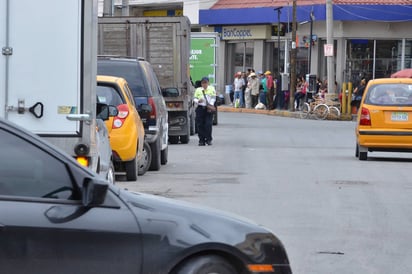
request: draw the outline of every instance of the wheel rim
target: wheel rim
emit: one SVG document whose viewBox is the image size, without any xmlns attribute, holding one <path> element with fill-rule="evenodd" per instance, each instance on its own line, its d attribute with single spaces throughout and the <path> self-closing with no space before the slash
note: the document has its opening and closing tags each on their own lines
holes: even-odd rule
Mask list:
<svg viewBox="0 0 412 274">
<path fill-rule="evenodd" d="M 302 109 L 300 114 L 301 118 L 306 118 L 308 116 L 309 112 L 309 104 L 305 102 L 302 106 Z"/>
<path fill-rule="evenodd" d="M 332 119 L 339 119 L 340 117 L 340 111 L 337 107 L 333 106 L 331 107 L 329 107 L 329 114 Z"/>
<path fill-rule="evenodd" d="M 315 116 L 318 119 L 324 119 L 328 116 L 329 112 L 328 106 L 323 104 L 319 104 L 314 108 Z"/>
</svg>

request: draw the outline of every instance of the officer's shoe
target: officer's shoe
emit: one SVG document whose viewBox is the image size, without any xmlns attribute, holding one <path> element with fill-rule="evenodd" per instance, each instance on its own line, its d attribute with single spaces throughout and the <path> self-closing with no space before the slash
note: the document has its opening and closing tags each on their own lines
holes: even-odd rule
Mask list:
<svg viewBox="0 0 412 274">
<path fill-rule="evenodd" d="M 197 145 L 201 146 L 205 146 L 205 142 L 199 142 L 199 144 Z"/>
<path fill-rule="evenodd" d="M 206 141 L 207 145 L 211 146 L 212 145 L 212 141 L 207 141 L 207 143 Z"/>
</svg>

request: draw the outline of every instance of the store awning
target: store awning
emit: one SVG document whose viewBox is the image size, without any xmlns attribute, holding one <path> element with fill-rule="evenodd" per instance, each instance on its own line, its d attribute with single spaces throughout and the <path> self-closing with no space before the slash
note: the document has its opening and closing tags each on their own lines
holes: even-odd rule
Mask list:
<svg viewBox="0 0 412 274">
<path fill-rule="evenodd" d="M 335 21 L 364 21 L 387 22 L 405 22 L 412 21 L 412 5 L 346 5 L 341 5 L 333 4 L 333 17 Z M 278 22 L 278 12 L 275 10 L 276 6 L 272 7 L 240 8 L 199 10 L 199 25 L 234 25 L 257 24 L 273 24 Z M 296 13 L 297 22 L 302 22 L 310 20 L 310 14 L 312 10 L 317 21 L 326 21 L 326 4 L 320 4 L 318 5 L 313 5 L 297 6 Z M 292 5 L 284 6 L 280 9 L 280 21 L 284 23 L 288 22 L 292 22 Z"/>
</svg>

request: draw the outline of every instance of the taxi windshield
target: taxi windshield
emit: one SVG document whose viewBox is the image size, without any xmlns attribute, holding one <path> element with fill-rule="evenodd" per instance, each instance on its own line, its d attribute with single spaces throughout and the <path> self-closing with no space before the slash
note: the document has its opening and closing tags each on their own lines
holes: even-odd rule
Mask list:
<svg viewBox="0 0 412 274">
<path fill-rule="evenodd" d="M 412 106 L 412 85 L 408 84 L 378 84 L 370 87 L 367 93 L 365 100 L 365 104 L 377 105 L 400 106 Z"/>
</svg>

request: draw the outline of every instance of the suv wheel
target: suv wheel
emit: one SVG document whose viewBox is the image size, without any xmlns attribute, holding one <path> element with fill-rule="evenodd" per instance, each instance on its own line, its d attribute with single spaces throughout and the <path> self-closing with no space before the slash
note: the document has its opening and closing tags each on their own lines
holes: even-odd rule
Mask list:
<svg viewBox="0 0 412 274">
<path fill-rule="evenodd" d="M 139 165 L 138 175 L 144 175 L 148 170 L 151 163 L 151 153 L 152 155 L 151 149 L 149 144 L 145 141 L 144 144 L 142 152 L 142 156 L 140 160 Z"/>
<path fill-rule="evenodd" d="M 160 169 L 161 165 L 161 150 L 160 139 L 159 137 L 156 141 L 151 144 L 151 148 L 152 154 L 151 152 L 152 157 L 151 161 L 150 170 L 156 171 Z"/>
<path fill-rule="evenodd" d="M 162 165 L 166 165 L 168 161 L 168 146 L 163 150 L 161 152 L 161 163 Z"/>
</svg>

